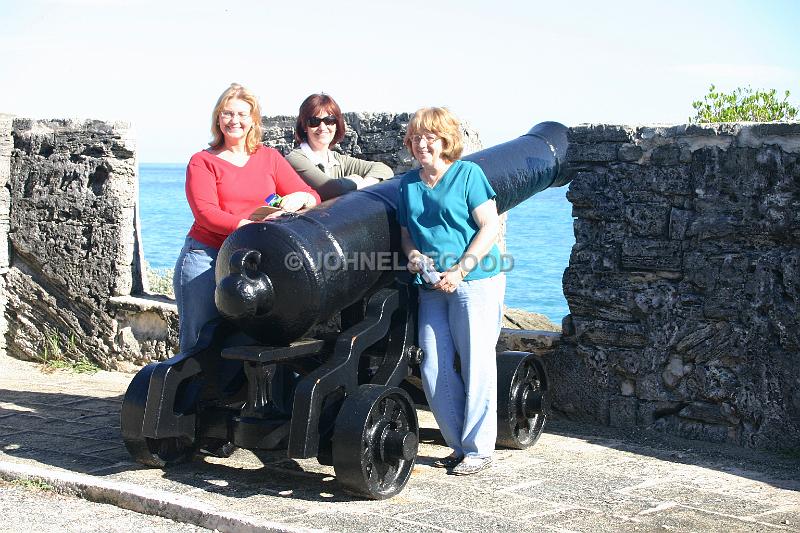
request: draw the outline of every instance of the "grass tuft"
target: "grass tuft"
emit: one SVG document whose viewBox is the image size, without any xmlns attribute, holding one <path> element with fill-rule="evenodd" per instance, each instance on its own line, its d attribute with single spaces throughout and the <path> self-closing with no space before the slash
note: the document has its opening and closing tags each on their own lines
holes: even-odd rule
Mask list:
<svg viewBox="0 0 800 533">
<path fill-rule="evenodd" d="M 101 369 L 84 355 L 78 353 L 74 333 L 70 335 L 66 342 L 66 346 L 62 346 L 62 337 L 58 330 L 50 327 L 46 327 L 44 335 L 42 350 L 38 356 L 39 361 L 43 366 L 43 370 L 51 372 L 57 369 L 65 369 L 70 370 L 76 373 L 94 373 Z"/>
<path fill-rule="evenodd" d="M 56 489 L 53 486 L 41 479 L 24 477 L 24 478 L 15 479 L 10 482 L 13 484 L 19 486 L 23 488 L 28 489 L 42 491 L 52 491 Z"/>
</svg>

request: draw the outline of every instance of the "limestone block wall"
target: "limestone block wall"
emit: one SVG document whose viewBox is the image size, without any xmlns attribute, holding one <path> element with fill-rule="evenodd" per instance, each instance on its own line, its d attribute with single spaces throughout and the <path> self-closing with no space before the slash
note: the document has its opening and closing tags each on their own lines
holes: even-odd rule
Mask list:
<svg viewBox="0 0 800 533">
<path fill-rule="evenodd" d="M 659 127 L 585 126 L 571 129 L 568 159 L 575 177 L 567 195 L 573 206 L 576 242 L 562 282 L 571 313 L 564 322 L 564 338 L 548 359 L 556 409 L 564 416 L 619 426 L 641 426 L 692 438 L 766 448 L 796 448 L 800 442 L 800 202 L 800 123 L 788 124 L 730 124 Z"/>
<path fill-rule="evenodd" d="M 141 270 L 141 248 L 138 230 L 138 178 L 134 143 L 127 124 L 90 121 L 8 119 L 0 125 L 5 143 L 0 146 L 8 160 L 8 172 L 0 198 L 0 206 L 10 204 L 6 223 L 0 208 L 0 231 L 6 231 L 11 253 L 3 271 L 7 352 L 24 360 L 63 357 L 69 359 L 88 358 L 107 368 L 117 368 L 117 362 L 140 358 L 119 342 L 124 335 L 108 304 L 111 297 L 144 291 Z M 7 259 L 7 254 L 0 254 L 0 261 Z"/>
</svg>

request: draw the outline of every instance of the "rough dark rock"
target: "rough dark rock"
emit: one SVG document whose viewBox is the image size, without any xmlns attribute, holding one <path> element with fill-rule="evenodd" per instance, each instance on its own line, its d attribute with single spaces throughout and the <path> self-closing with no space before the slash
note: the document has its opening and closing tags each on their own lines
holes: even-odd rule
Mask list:
<svg viewBox="0 0 800 533">
<path fill-rule="evenodd" d="M 113 368 L 132 354 L 115 341 L 118 324 L 106 305 L 111 297 L 143 290 L 137 216 L 138 184 L 134 145 L 125 124 L 70 120 L 40 121 L 17 119 L 12 122 L 13 149 L 10 155 L 10 210 L 8 239 L 11 249 L 11 262 L 5 275 L 6 299 L 4 314 L 8 321 L 7 349 L 10 354 L 23 359 L 63 358 L 70 360 L 90 359 L 105 368 Z"/>
<path fill-rule="evenodd" d="M 793 448 L 800 439 L 800 309 L 800 123 L 786 124 L 727 124 L 637 128 L 632 138 L 625 138 L 618 128 L 597 125 L 571 129 L 569 138 L 581 147 L 568 153 L 574 176 L 567 196 L 574 206 L 576 244 L 562 282 L 570 310 L 562 341 L 550 356 L 555 408 L 565 416 L 616 425 L 640 425 L 687 437 L 764 448 Z M 610 159 L 615 143 L 618 147 L 616 160 Z"/>
</svg>

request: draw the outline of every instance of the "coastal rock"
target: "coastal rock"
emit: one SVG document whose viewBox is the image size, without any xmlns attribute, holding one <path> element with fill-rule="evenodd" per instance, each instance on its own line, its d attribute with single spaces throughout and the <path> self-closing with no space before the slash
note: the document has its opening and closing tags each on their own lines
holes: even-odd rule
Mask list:
<svg viewBox="0 0 800 533">
<path fill-rule="evenodd" d="M 557 332 L 561 333 L 561 326 L 555 324 L 548 318 L 545 315 L 520 309 L 506 307 L 503 314 L 502 327 L 511 329 L 534 330 Z"/>
</svg>

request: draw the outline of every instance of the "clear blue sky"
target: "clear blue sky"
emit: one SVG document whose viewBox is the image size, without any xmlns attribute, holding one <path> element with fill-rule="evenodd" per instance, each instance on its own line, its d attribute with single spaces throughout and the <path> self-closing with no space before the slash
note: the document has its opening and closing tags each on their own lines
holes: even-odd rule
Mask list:
<svg viewBox="0 0 800 533">
<path fill-rule="evenodd" d="M 392 1 L 240 0 L 232 1 L 178 0 L 0 0 L 0 111 L 31 118 L 95 118 L 133 122 L 142 162 L 183 162 L 208 143 L 209 114 L 218 94 L 233 80 L 249 86 L 259 95 L 265 115 L 294 114 L 305 95 L 322 90 L 334 96 L 346 111 L 412 111 L 424 105 L 447 105 L 480 132 L 485 147 L 510 140 L 542 120 L 556 120 L 571 125 L 587 122 L 625 123 L 684 123 L 692 112 L 691 101 L 702 97 L 712 82 L 725 91 L 741 85 L 792 91 L 792 102 L 800 102 L 800 2 L 792 1 L 567 1 Z"/>
</svg>

